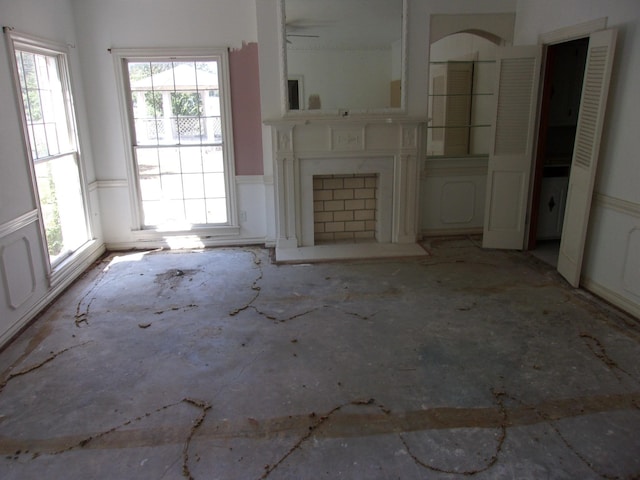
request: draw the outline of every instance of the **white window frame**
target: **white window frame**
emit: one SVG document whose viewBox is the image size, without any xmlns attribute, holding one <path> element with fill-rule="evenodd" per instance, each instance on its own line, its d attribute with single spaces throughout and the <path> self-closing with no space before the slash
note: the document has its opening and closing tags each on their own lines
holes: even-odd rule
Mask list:
<svg viewBox="0 0 640 480">
<path fill-rule="evenodd" d="M 75 107 L 71 74 L 69 62 L 69 46 L 65 44 L 35 36 L 18 32 L 11 28 L 4 27 L 5 36 L 9 55 L 9 61 L 14 81 L 14 93 L 18 109 L 20 113 L 21 129 L 25 155 L 27 159 L 31 182 L 31 192 L 34 203 L 37 207 L 38 224 L 41 237 L 40 246 L 45 261 L 44 265 L 49 285 L 53 287 L 65 280 L 68 272 L 74 268 L 78 259 L 86 257 L 96 244 L 90 215 L 91 207 L 87 187 L 83 156 L 81 150 Z M 21 85 L 15 57 L 17 51 L 23 51 L 43 55 L 47 55 L 56 57 L 64 100 L 64 104 L 68 123 L 70 147 L 68 151 L 49 156 L 53 159 L 70 154 L 76 156 L 81 196 L 84 208 L 84 221 L 88 240 L 80 247 L 54 262 L 50 261 L 46 237 L 45 223 L 40 203 L 33 154 L 31 147 L 28 125 L 21 92 Z"/>
<path fill-rule="evenodd" d="M 235 181 L 235 166 L 233 142 L 228 50 L 224 48 L 213 48 L 116 48 L 110 49 L 114 62 L 124 139 L 131 207 L 131 229 L 134 237 L 140 240 L 156 240 L 172 236 L 196 235 L 202 237 L 235 236 L 241 234 L 238 220 Z M 224 168 L 224 178 L 227 195 L 227 223 L 219 225 L 195 226 L 189 230 L 169 230 L 145 227 L 143 223 L 142 207 L 138 176 L 134 154 L 133 132 L 134 124 L 129 108 L 130 94 L 128 87 L 127 71 L 125 67 L 127 62 L 149 61 L 153 62 L 170 61 L 205 61 L 216 60 L 219 66 L 220 98 Z"/>
</svg>

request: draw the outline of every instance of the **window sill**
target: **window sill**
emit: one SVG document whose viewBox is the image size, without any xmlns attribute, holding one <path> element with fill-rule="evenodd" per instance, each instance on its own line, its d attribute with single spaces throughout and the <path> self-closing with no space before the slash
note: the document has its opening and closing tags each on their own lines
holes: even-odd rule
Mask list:
<svg viewBox="0 0 640 480">
<path fill-rule="evenodd" d="M 240 236 L 240 227 L 233 225 L 225 225 L 223 226 L 202 227 L 185 230 L 140 229 L 132 231 L 132 236 L 137 240 L 157 240 L 184 237 L 204 239 L 219 237 Z"/>
<path fill-rule="evenodd" d="M 87 267 L 89 263 L 94 261 L 96 257 L 102 254 L 104 250 L 104 245 L 96 240 L 89 240 L 81 247 L 58 264 L 53 269 L 49 276 L 49 284 L 50 288 L 54 288 L 60 284 L 73 276 L 75 271 L 82 271 Z"/>
</svg>

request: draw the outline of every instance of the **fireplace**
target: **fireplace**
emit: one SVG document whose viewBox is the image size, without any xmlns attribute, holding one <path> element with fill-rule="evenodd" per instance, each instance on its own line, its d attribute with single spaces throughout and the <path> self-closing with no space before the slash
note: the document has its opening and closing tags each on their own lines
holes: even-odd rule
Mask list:
<svg viewBox="0 0 640 480">
<path fill-rule="evenodd" d="M 313 119 L 286 119 L 268 122 L 272 129 L 275 165 L 274 178 L 278 218 L 277 225 L 276 260 L 293 261 L 386 256 L 419 255 L 425 252 L 416 244 L 417 236 L 418 162 L 421 128 L 420 123 L 409 119 L 370 118 L 364 119 L 323 118 Z M 314 193 L 314 180 L 317 187 L 320 182 L 334 187 L 330 193 Z M 322 202 L 323 211 L 322 222 L 317 220 L 316 212 L 321 207 L 318 202 Z M 316 233 L 332 233 L 332 235 L 320 235 L 316 242 Z M 347 205 L 347 200 L 362 200 L 366 202 L 351 202 Z M 348 205 L 359 208 L 344 208 Z"/>
</svg>

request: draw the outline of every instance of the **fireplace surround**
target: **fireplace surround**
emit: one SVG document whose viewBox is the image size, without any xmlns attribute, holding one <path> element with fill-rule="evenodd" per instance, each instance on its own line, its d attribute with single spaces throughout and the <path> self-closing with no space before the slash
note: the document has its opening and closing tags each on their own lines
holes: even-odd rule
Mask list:
<svg viewBox="0 0 640 480">
<path fill-rule="evenodd" d="M 277 218 L 276 261 L 303 261 L 369 257 L 421 255 L 426 253 L 417 243 L 418 225 L 417 209 L 419 177 L 419 160 L 422 149 L 422 123 L 416 119 L 385 117 L 347 118 L 320 117 L 314 118 L 287 118 L 265 122 L 270 126 L 272 133 Z M 317 245 L 314 238 L 314 212 L 313 179 L 316 176 L 373 174 L 377 176 L 376 203 L 376 241 L 365 245 L 342 243 L 331 245 Z"/>
</svg>

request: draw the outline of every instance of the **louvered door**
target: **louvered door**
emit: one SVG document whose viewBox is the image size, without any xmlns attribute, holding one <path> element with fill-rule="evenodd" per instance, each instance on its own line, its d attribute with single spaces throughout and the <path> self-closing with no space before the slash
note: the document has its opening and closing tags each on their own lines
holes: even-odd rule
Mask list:
<svg viewBox="0 0 640 480">
<path fill-rule="evenodd" d="M 605 30 L 591 35 L 589 45 L 572 162 L 562 237 L 559 255 L 558 270 L 572 286 L 579 286 L 581 268 L 599 151 L 612 66 L 616 35 L 616 30 Z"/>
<path fill-rule="evenodd" d="M 496 113 L 492 133 L 492 143 L 489 156 L 483 242 L 483 247 L 490 248 L 522 249 L 524 244 L 530 173 L 533 155 L 535 123 L 540 67 L 540 48 L 536 46 L 502 48 L 497 60 L 498 72 L 498 86 L 496 94 Z"/>
</svg>

